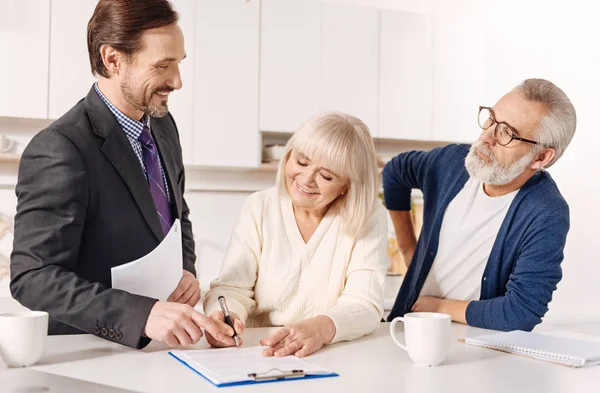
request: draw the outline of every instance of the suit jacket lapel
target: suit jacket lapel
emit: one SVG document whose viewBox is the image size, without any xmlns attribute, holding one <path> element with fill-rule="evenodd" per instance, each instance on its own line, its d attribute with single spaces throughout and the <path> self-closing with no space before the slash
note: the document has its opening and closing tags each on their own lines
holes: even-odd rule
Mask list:
<svg viewBox="0 0 600 393">
<path fill-rule="evenodd" d="M 152 119 L 150 126 L 162 161 L 163 169 L 166 171 L 168 184 L 172 193 L 172 198 L 175 202 L 176 206 L 175 216 L 180 219 L 180 213 L 182 209 L 182 192 L 177 183 L 178 177 L 174 162 L 173 161 L 174 154 L 172 146 L 172 142 L 173 138 L 169 139 L 167 132 L 175 133 L 175 130 L 164 120 L 168 119 L 168 115 L 160 119 Z"/>
<path fill-rule="evenodd" d="M 101 150 L 123 179 L 134 199 L 144 218 L 158 240 L 162 241 L 164 237 L 154 202 L 139 162 L 124 132 L 112 113 L 100 98 L 92 87 L 85 100 L 85 105 L 90 118 L 94 133 L 105 139 Z"/>
</svg>

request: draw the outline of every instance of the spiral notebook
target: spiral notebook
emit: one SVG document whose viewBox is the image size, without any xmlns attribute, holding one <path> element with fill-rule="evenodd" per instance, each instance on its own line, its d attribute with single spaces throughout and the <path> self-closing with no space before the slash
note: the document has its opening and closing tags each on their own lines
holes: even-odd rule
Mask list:
<svg viewBox="0 0 600 393">
<path fill-rule="evenodd" d="M 514 354 L 522 355 L 533 358 L 552 362 L 574 367 L 580 367 L 591 366 L 600 364 L 600 343 L 546 335 L 522 331 L 513 331 L 505 333 L 500 333 L 476 337 L 467 337 L 463 340 L 466 344 L 493 349 Z"/>
</svg>

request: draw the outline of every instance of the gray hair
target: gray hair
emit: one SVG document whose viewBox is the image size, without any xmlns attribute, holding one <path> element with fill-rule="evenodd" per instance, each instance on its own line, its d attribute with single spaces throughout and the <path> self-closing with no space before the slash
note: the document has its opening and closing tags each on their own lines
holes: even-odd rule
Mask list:
<svg viewBox="0 0 600 393">
<path fill-rule="evenodd" d="M 277 176 L 277 188 L 280 195 L 288 195 L 286 183 L 285 168 L 292 151 L 305 155 L 314 161 L 320 162 L 337 174 L 348 178 L 350 183 L 345 195 L 339 197 L 334 203 L 338 206 L 345 230 L 349 233 L 354 235 L 358 234 L 370 217 L 378 200 L 377 196 L 380 184 L 374 144 L 367 126 L 359 119 L 353 116 L 338 112 L 330 112 L 317 115 L 302 124 L 287 143 L 284 156 L 280 163 Z"/>
<path fill-rule="evenodd" d="M 513 89 L 523 94 L 528 100 L 544 104 L 547 108 L 547 112 L 542 118 L 535 134 L 535 139 L 541 146 L 540 151 L 545 147 L 551 147 L 555 149 L 556 153 L 555 158 L 546 166 L 549 167 L 555 163 L 563 154 L 573 137 L 576 129 L 576 112 L 574 107 L 565 93 L 550 81 L 542 79 L 527 79 Z"/>
</svg>

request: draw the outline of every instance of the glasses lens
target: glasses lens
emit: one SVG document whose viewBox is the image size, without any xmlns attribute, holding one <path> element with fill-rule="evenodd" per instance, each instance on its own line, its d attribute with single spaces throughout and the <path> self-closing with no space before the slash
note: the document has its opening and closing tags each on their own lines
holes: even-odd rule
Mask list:
<svg viewBox="0 0 600 393">
<path fill-rule="evenodd" d="M 506 145 L 511 142 L 512 138 L 512 132 L 509 127 L 505 124 L 502 123 L 497 126 L 496 131 L 496 141 L 501 145 Z"/>
<path fill-rule="evenodd" d="M 479 113 L 478 120 L 478 122 L 479 126 L 483 129 L 487 129 L 493 124 L 493 120 L 492 120 L 490 111 L 486 108 L 482 108 Z"/>
</svg>

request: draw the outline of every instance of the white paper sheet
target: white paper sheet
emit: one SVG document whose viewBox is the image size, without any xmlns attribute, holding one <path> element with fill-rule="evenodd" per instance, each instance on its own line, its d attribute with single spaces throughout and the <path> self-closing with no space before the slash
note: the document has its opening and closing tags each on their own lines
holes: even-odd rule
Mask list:
<svg viewBox="0 0 600 393">
<path fill-rule="evenodd" d="M 263 375 L 272 373 L 276 375 L 278 371 L 302 370 L 307 375 L 337 375 L 310 362 L 293 356 L 281 357 L 265 357 L 261 354 L 265 347 L 258 347 L 245 348 L 239 347 L 220 349 L 194 350 L 183 350 L 171 351 L 171 354 L 201 374 L 215 385 L 252 381 L 248 374 L 253 373 Z"/>
<path fill-rule="evenodd" d="M 112 288 L 119 289 L 135 294 L 149 297 L 164 301 L 173 293 L 182 277 L 183 271 L 183 265 L 181 227 L 179 219 L 176 219 L 169 232 L 158 246 L 152 252 L 137 260 L 115 267 L 111 268 Z"/>
</svg>

